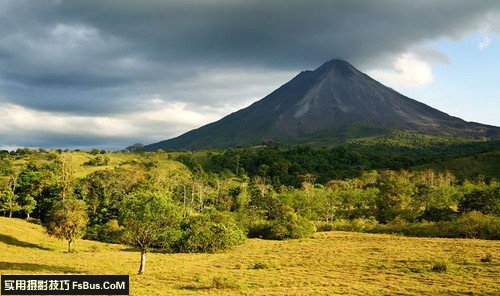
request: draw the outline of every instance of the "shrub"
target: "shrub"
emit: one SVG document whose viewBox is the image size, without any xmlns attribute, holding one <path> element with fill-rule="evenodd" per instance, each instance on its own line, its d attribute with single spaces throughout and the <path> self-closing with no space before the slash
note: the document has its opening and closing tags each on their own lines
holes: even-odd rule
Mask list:
<svg viewBox="0 0 500 296">
<path fill-rule="evenodd" d="M 500 215 L 500 185 L 492 188 L 477 189 L 469 193 L 465 194 L 458 204 L 459 211 L 464 212 L 474 211 L 478 211 L 484 214 Z"/>
<path fill-rule="evenodd" d="M 326 232 L 335 230 L 331 222 L 317 221 L 315 224 L 316 228 L 318 232 Z"/>
<path fill-rule="evenodd" d="M 480 260 L 482 262 L 487 263 L 492 262 L 493 257 L 491 253 L 488 253 L 484 255 Z"/>
<path fill-rule="evenodd" d="M 100 224 L 96 224 L 87 227 L 85 236 L 83 237 L 86 239 L 96 240 L 98 241 L 110 243 L 121 243 L 121 229 L 119 225 L 118 220 L 113 219 L 102 225 Z"/>
<path fill-rule="evenodd" d="M 32 217 L 26 219 L 27 222 L 35 224 L 40 225 L 42 224 L 41 220 L 36 218 L 30 218 Z"/>
<path fill-rule="evenodd" d="M 491 239 L 500 239 L 500 217 L 491 216 L 482 214 L 476 211 L 472 211 L 462 215 L 454 221 L 450 223 L 451 228 L 450 231 L 456 234 L 455 238 L 456 237 L 474 238 Z"/>
<path fill-rule="evenodd" d="M 437 272 L 446 272 L 448 268 L 448 266 L 447 262 L 443 261 L 439 261 L 435 263 L 434 263 L 431 269 L 432 271 Z"/>
<path fill-rule="evenodd" d="M 390 223 L 378 225 L 372 232 L 381 233 L 396 233 L 409 236 L 426 237 L 470 238 L 491 239 L 500 239 L 500 217 L 482 214 L 479 212 L 473 211 L 468 213 L 460 215 L 457 219 L 450 221 L 430 222 L 410 223 L 400 219 L 396 219 Z"/>
<path fill-rule="evenodd" d="M 242 287 L 241 286 L 234 278 L 217 276 L 217 277 L 212 278 L 212 287 L 216 289 L 239 289 Z"/>
<path fill-rule="evenodd" d="M 339 219 L 329 223 L 323 222 L 316 224 L 318 231 L 348 231 L 365 232 L 369 232 L 376 228 L 378 224 L 377 220 L 373 216 L 368 218 L 359 218 L 351 220 L 343 219 Z"/>
<path fill-rule="evenodd" d="M 431 208 L 426 208 L 423 213 L 419 216 L 419 220 L 422 221 L 422 220 L 438 222 L 436 221 L 450 221 L 454 219 L 459 214 L 452 209 L 448 207 L 443 208 L 429 207 Z"/>
<path fill-rule="evenodd" d="M 256 269 L 254 270 L 263 269 L 279 269 L 280 263 L 275 261 L 269 262 L 264 262 L 260 261 L 262 262 L 257 262 L 253 264 L 248 268 L 251 269 Z"/>
<path fill-rule="evenodd" d="M 189 217 L 182 223 L 181 228 L 183 232 L 179 240 L 175 243 L 174 248 L 181 252 L 206 252 L 211 253 L 231 247 L 242 243 L 245 238 L 244 232 L 237 226 L 233 217 L 230 213 L 219 212 L 213 209 L 208 209 L 206 213 Z"/>
<path fill-rule="evenodd" d="M 273 239 L 277 240 L 301 238 L 312 235 L 316 230 L 314 223 L 292 211 L 287 211 L 284 215 L 270 221 L 262 220 L 253 225 L 249 229 L 249 237 L 258 237 L 266 239 Z"/>
</svg>

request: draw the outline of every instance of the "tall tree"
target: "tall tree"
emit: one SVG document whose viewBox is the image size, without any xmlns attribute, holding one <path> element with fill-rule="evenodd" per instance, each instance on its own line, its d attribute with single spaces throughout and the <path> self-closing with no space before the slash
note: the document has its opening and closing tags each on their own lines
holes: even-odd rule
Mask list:
<svg viewBox="0 0 500 296">
<path fill-rule="evenodd" d="M 124 239 L 127 244 L 140 248 L 141 254 L 141 261 L 138 274 L 142 274 L 145 272 L 146 258 L 146 254 L 151 248 L 164 246 L 171 242 L 175 235 L 179 230 L 179 226 L 181 218 L 180 209 L 170 200 L 166 197 L 152 192 L 139 192 L 126 197 L 123 203 L 120 217 L 121 223 L 124 228 Z"/>
</svg>

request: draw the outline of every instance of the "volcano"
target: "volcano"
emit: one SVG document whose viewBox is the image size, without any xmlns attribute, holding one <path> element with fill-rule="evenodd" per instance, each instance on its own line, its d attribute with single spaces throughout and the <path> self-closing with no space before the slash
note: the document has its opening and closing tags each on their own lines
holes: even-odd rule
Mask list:
<svg viewBox="0 0 500 296">
<path fill-rule="evenodd" d="M 369 77 L 345 61 L 336 59 L 325 63 L 314 71 L 303 71 L 290 81 L 262 99 L 245 108 L 231 114 L 217 121 L 193 130 L 174 138 L 145 146 L 147 150 L 153 151 L 157 149 L 170 150 L 189 149 L 222 148 L 257 145 L 261 143 L 271 141 L 287 144 L 317 144 L 326 145 L 352 138 L 387 134 L 396 131 L 410 131 L 439 136 L 500 138 L 500 128 L 462 120 L 407 97 Z"/>
</svg>

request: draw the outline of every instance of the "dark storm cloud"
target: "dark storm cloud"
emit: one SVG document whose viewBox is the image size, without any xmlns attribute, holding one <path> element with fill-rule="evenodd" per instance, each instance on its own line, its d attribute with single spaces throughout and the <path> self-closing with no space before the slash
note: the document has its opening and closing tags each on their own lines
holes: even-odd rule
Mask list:
<svg viewBox="0 0 500 296">
<path fill-rule="evenodd" d="M 2 73 L 5 79 L 14 79 L 29 84 L 54 86 L 79 85 L 86 87 L 99 87 L 141 80 L 149 80 L 164 74 L 157 66 L 187 68 L 257 64 L 267 67 L 293 69 L 313 67 L 331 58 L 344 58 L 356 63 L 366 63 L 384 54 L 398 52 L 421 41 L 446 36 L 457 37 L 480 24 L 487 14 L 500 8 L 500 1 L 343 1 L 321 0 L 295 1 L 284 0 L 264 1 L 259 0 L 171 1 L 26 1 L 4 1 L 2 19 L 3 37 L 0 56 L 4 55 Z M 133 61 L 135 65 L 126 65 L 126 59 Z M 42 70 L 35 66 L 45 66 Z"/>
<path fill-rule="evenodd" d="M 301 1 L 279 0 L 224 0 L 128 1 L 124 0 L 48 1 L 0 0 L 0 108 L 3 101 L 33 109 L 84 115 L 126 114 L 134 111 L 151 109 L 147 102 L 155 96 L 167 101 L 184 101 L 197 106 L 209 105 L 222 106 L 236 100 L 247 100 L 249 84 L 282 83 L 302 69 L 311 69 L 332 58 L 343 58 L 364 69 L 387 62 L 388 58 L 412 48 L 418 53 L 436 61 L 447 62 L 447 58 L 432 48 L 421 46 L 427 41 L 443 37 L 458 38 L 468 32 L 485 27 L 494 32 L 500 32 L 498 20 L 500 1 L 362 1 L 308 0 Z M 214 71 L 222 78 L 215 83 L 202 74 Z M 263 95 L 275 86 L 269 86 L 253 93 Z M 224 78 L 231 82 L 224 85 Z"/>
<path fill-rule="evenodd" d="M 188 62 L 244 63 L 252 62 L 286 68 L 312 66 L 332 58 L 344 58 L 360 62 L 366 61 L 386 52 L 396 52 L 419 41 L 443 36 L 457 37 L 478 23 L 489 12 L 500 7 L 499 1 L 338 1 L 324 0 L 294 1 L 285 0 L 263 1 L 149 1 L 116 1 L 80 1 L 62 2 L 58 10 L 70 20 L 94 25 L 105 32 L 144 47 L 138 50 L 148 54 L 150 58 L 160 60 L 182 60 Z"/>
</svg>

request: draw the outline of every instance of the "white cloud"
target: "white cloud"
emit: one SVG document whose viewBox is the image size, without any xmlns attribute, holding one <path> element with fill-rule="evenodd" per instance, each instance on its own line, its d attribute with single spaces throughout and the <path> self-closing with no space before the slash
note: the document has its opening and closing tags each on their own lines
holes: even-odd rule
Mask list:
<svg viewBox="0 0 500 296">
<path fill-rule="evenodd" d="M 212 121 L 218 119 L 216 115 L 208 113 L 189 110 L 186 103 L 176 101 L 174 102 L 164 102 L 155 96 L 150 102 L 156 107 L 155 110 L 143 111 L 123 116 L 119 116 L 127 121 L 133 122 L 137 124 L 155 123 L 161 123 L 166 126 L 170 124 L 182 127 L 194 128 Z"/>
<path fill-rule="evenodd" d="M 116 136 L 123 136 L 137 131 L 133 125 L 124 120 L 110 117 L 97 117 L 79 116 L 41 111 L 30 109 L 14 104 L 2 104 L 0 111 L 0 132 L 5 133 L 14 131 L 15 134 L 20 135 L 25 132 L 38 132 L 43 133 L 77 135 Z"/>
<path fill-rule="evenodd" d="M 374 78 L 392 86 L 411 87 L 420 87 L 425 86 L 433 82 L 434 77 L 433 76 L 432 69 L 429 63 L 411 53 L 403 53 L 395 61 L 392 69 L 374 70 L 367 72 Z"/>
<path fill-rule="evenodd" d="M 217 68 L 205 69 L 196 73 L 191 77 L 172 84 L 166 92 L 169 96 L 181 101 L 214 106 L 218 108 L 224 105 L 227 107 L 226 112 L 239 109 L 269 94 L 281 85 L 285 83 L 297 75 L 297 71 L 285 71 L 273 70 L 256 67 L 246 67 L 244 68 L 232 67 L 226 68 Z"/>
<path fill-rule="evenodd" d="M 220 118 L 219 114 L 224 113 L 224 109 L 217 112 L 207 113 L 204 109 L 195 110 L 189 109 L 186 103 L 178 102 L 165 102 L 154 96 L 149 102 L 157 108 L 153 111 L 139 111 L 126 114 L 122 114 L 118 117 L 113 116 L 73 115 L 64 113 L 41 111 L 9 103 L 0 103 L 0 133 L 3 137 L 2 147 L 34 146 L 30 142 L 31 137 L 41 138 L 46 137 L 86 137 L 116 139 L 130 139 L 130 141 L 141 141 L 148 143 L 169 138 Z"/>
<path fill-rule="evenodd" d="M 430 63 L 435 64 L 440 64 L 451 65 L 450 58 L 443 52 L 434 44 L 424 43 L 426 44 L 418 44 L 411 47 L 409 51 L 420 60 L 424 60 Z"/>
<path fill-rule="evenodd" d="M 487 36 L 484 36 L 482 41 L 478 44 L 478 48 L 481 50 L 483 50 L 488 47 L 489 47 L 489 44 L 490 46 L 492 40 L 491 37 Z"/>
</svg>

